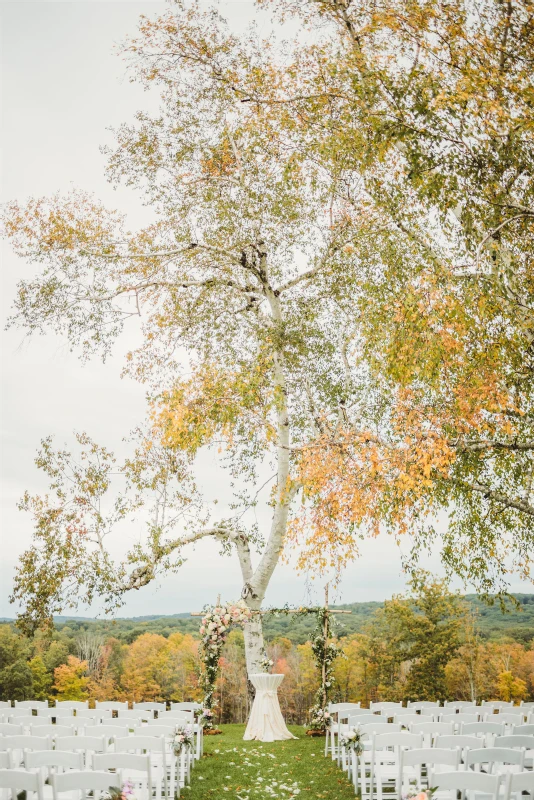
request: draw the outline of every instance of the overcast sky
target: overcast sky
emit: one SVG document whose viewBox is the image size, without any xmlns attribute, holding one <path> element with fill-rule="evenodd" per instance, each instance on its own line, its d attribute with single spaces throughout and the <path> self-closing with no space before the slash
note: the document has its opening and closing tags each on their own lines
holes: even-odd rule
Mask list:
<svg viewBox="0 0 534 800">
<path fill-rule="evenodd" d="M 2 151 L 1 200 L 46 195 L 76 186 L 95 192 L 105 203 L 127 212 L 132 224 L 145 225 L 147 213 L 128 190 L 113 191 L 104 178 L 104 160 L 98 146 L 113 140 L 107 129 L 131 118 L 136 109 L 151 107 L 151 97 L 125 79 L 123 64 L 113 52 L 114 45 L 134 30 L 139 14 L 154 14 L 166 6 L 159 2 L 109 2 L 101 0 L 90 2 L 30 2 L 18 1 L 1 3 Z M 134 328 L 121 339 L 112 358 L 104 365 L 96 359 L 83 366 L 62 340 L 51 335 L 28 341 L 22 331 L 12 329 L 2 334 L 2 406 L 1 411 L 2 459 L 0 616 L 12 616 L 15 608 L 8 603 L 16 559 L 31 540 L 31 522 L 15 508 L 24 490 L 41 491 L 46 487 L 32 460 L 40 440 L 51 433 L 58 443 L 71 443 L 74 430 L 85 430 L 98 441 L 121 451 L 123 437 L 145 418 L 144 390 L 133 382 L 119 377 L 123 355 L 136 339 Z M 231 559 L 221 562 L 213 546 L 206 542 L 198 546 L 181 573 L 129 596 L 119 615 L 169 614 L 191 610 L 213 601 L 219 592 L 226 599 L 237 598 L 240 588 L 239 573 Z M 344 602 L 384 599 L 405 588 L 397 545 L 385 536 L 364 544 L 361 558 L 347 570 L 338 597 Z M 301 604 L 321 596 L 304 576 L 297 576 L 289 565 L 279 567 L 265 601 L 269 604 Z M 1 314 L 6 320 L 19 278 L 30 274 L 30 268 L 3 246 Z M 201 457 L 199 477 L 209 499 L 217 496 L 223 507 L 230 498 L 213 457 L 208 452 Z M 255 18 L 260 30 L 269 28 L 268 16 L 258 16 L 250 0 L 220 3 L 234 30 L 241 31 Z M 436 556 L 426 561 L 427 568 L 440 569 Z M 514 582 L 515 590 L 532 591 L 532 586 Z"/>
</svg>

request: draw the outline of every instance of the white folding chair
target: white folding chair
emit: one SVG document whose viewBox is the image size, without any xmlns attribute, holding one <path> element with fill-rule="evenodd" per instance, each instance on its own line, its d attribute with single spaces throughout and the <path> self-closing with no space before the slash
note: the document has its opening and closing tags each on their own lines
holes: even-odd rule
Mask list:
<svg viewBox="0 0 534 800">
<path fill-rule="evenodd" d="M 91 794 L 93 798 L 99 797 L 101 792 L 107 791 L 113 786 L 121 786 L 122 780 L 120 773 L 111 782 L 109 772 L 85 771 L 72 771 L 53 775 L 51 780 L 54 800 L 60 800 L 61 796 L 68 793 L 70 799 L 77 794 L 84 800 Z"/>
<path fill-rule="evenodd" d="M 44 717 L 51 719 L 70 718 L 74 717 L 74 709 L 67 707 L 61 707 L 51 708 L 45 707 L 47 708 L 37 708 L 37 718 Z"/>
<path fill-rule="evenodd" d="M 420 709 L 420 715 L 423 717 L 429 717 L 437 721 L 442 710 L 441 706 L 425 706 Z"/>
<path fill-rule="evenodd" d="M 24 762 L 26 770 L 38 774 L 43 790 L 44 797 L 51 792 L 50 782 L 52 775 L 70 770 L 81 770 L 84 768 L 83 757 L 82 753 L 68 752 L 63 752 L 55 750 L 49 750 L 45 751 L 26 751 L 24 757 Z"/>
<path fill-rule="evenodd" d="M 479 721 L 479 714 L 471 714 L 460 712 L 455 714 L 444 714 L 440 715 L 440 721 L 445 722 L 449 722 L 454 724 L 457 731 L 460 731 L 461 724 L 467 724 L 474 723 Z"/>
<path fill-rule="evenodd" d="M 44 708 L 48 708 L 48 701 L 42 701 L 32 700 L 20 701 L 14 700 L 15 709 L 20 708 L 35 710 Z"/>
<path fill-rule="evenodd" d="M 150 755 L 144 755 L 122 752 L 117 752 L 112 754 L 95 755 L 94 760 L 94 769 L 98 771 L 115 771 L 119 770 L 123 781 L 127 780 L 131 782 L 134 796 L 137 800 L 153 800 L 152 772 Z"/>
<path fill-rule="evenodd" d="M 55 744 L 56 751 L 73 752 L 81 754 L 84 762 L 85 769 L 93 768 L 94 755 L 105 753 L 107 749 L 107 742 L 105 736 L 98 736 L 76 735 L 78 736 L 61 737 L 57 738 Z"/>
<path fill-rule="evenodd" d="M 93 719 L 99 722 L 105 721 L 112 718 L 112 711 L 105 709 L 96 709 L 83 708 L 79 709 L 76 709 L 76 719 Z"/>
<path fill-rule="evenodd" d="M 421 716 L 417 714 L 408 712 L 405 710 L 402 712 L 396 713 L 393 717 L 393 722 L 396 723 L 401 724 L 403 728 L 408 728 L 412 724 L 417 724 L 421 722 Z"/>
<path fill-rule="evenodd" d="M 525 771 L 518 773 L 508 773 L 506 777 L 504 795 L 504 800 L 523 800 L 524 793 L 529 793 L 531 800 L 534 798 L 534 771 Z"/>
<path fill-rule="evenodd" d="M 413 782 L 418 787 L 423 788 L 427 782 L 430 767 L 437 773 L 437 768 L 446 767 L 450 770 L 458 770 L 460 766 L 460 753 L 458 749 L 453 750 L 430 747 L 426 747 L 419 749 L 400 749 L 400 769 L 402 793 L 407 795 L 410 791 L 410 786 Z M 423 765 L 426 769 L 423 772 Z"/>
<path fill-rule="evenodd" d="M 490 705 L 496 710 L 508 710 L 516 708 L 514 701 L 507 701 L 493 700 L 491 701 L 484 701 L 482 704 L 483 706 Z"/>
<path fill-rule="evenodd" d="M 24 752 L 30 750 L 47 750 L 51 749 L 51 741 L 49 737 L 34 736 L 28 735 L 16 735 L 0 737 L 0 750 L 5 751 L 11 751 L 12 767 L 17 768 L 23 764 L 24 756 Z"/>
<path fill-rule="evenodd" d="M 443 705 L 444 710 L 445 709 L 449 709 L 452 713 L 452 711 L 456 712 L 457 711 L 464 705 L 464 701 L 445 701 Z"/>
<path fill-rule="evenodd" d="M 118 720 L 129 720 L 148 721 L 154 719 L 154 713 L 150 710 L 146 710 L 137 708 L 132 710 L 128 709 L 122 709 L 118 711 Z"/>
<path fill-rule="evenodd" d="M 520 726 L 525 724 L 525 714 L 521 713 L 515 713 L 502 711 L 495 717 L 499 722 L 504 723 L 510 728 Z"/>
<path fill-rule="evenodd" d="M 423 745 L 425 748 L 432 747 L 437 736 L 444 735 L 452 736 L 454 733 L 454 724 L 450 722 L 432 722 L 420 721 L 410 725 L 410 732 L 417 734 L 422 735 L 423 739 Z"/>
<path fill-rule="evenodd" d="M 523 770 L 524 766 L 524 751 L 519 749 L 495 747 L 477 749 L 466 752 L 466 769 L 474 768 L 474 771 L 481 771 L 482 767 L 484 772 L 488 774 L 503 774 L 507 772 L 519 772 Z"/>
<path fill-rule="evenodd" d="M 512 734 L 517 735 L 534 735 L 534 724 L 521 724 L 519 725 L 514 725 L 512 729 Z"/>
<path fill-rule="evenodd" d="M 128 709 L 128 701 L 95 701 L 95 708 L 98 710 L 102 709 L 104 710 L 119 711 L 122 709 Z"/>
<path fill-rule="evenodd" d="M 159 800 L 163 794 L 168 798 L 174 799 L 174 766 L 169 762 L 168 753 L 164 736 L 154 737 L 135 734 L 134 735 L 115 740 L 115 750 L 116 754 L 127 753 L 149 755 L 151 760 L 151 778 L 156 798 Z"/>
<path fill-rule="evenodd" d="M 23 726 L 11 723 L 0 723 L 0 736 L 21 735 L 23 734 Z"/>
<path fill-rule="evenodd" d="M 524 750 L 524 764 L 526 769 L 534 769 L 534 735 L 528 735 L 513 734 L 496 737 L 493 743 L 495 747 L 519 748 Z"/>
<path fill-rule="evenodd" d="M 42 720 L 44 724 L 35 724 L 31 726 L 30 731 L 32 735 L 39 736 L 49 736 L 55 739 L 57 737 L 74 735 L 74 726 L 58 725 L 54 725 L 46 722 L 46 720 Z"/>
<path fill-rule="evenodd" d="M 0 769 L 12 769 L 13 767 L 12 759 L 11 755 L 11 751 L 5 750 L 7 751 L 0 751 Z"/>
<path fill-rule="evenodd" d="M 374 735 L 372 741 L 371 772 L 371 786 L 370 795 L 373 796 L 373 789 L 376 784 L 378 800 L 382 800 L 384 788 L 392 789 L 396 797 L 400 799 L 401 793 L 400 749 L 422 749 L 422 737 L 416 734 L 412 734 L 404 731 L 399 733 L 387 733 Z"/>
<path fill-rule="evenodd" d="M 420 710 L 424 708 L 440 708 L 440 701 L 407 701 L 407 707 L 409 709 L 416 710 Z"/>
<path fill-rule="evenodd" d="M 467 736 L 459 734 L 454 735 L 438 735 L 434 741 L 434 746 L 438 748 L 447 749 L 459 749 L 462 763 L 465 763 L 465 759 L 466 753 L 471 749 L 479 749 L 480 745 L 480 739 L 475 736 Z"/>
<path fill-rule="evenodd" d="M 62 700 L 60 701 L 56 701 L 56 708 L 69 708 L 73 709 L 77 711 L 79 710 L 88 709 L 89 700 L 81 701 L 70 701 Z"/>
<path fill-rule="evenodd" d="M 160 702 L 143 702 L 139 703 L 133 703 L 133 709 L 149 710 L 153 712 L 153 716 L 155 717 L 156 712 L 161 712 L 166 710 L 166 703 Z"/>
<path fill-rule="evenodd" d="M 175 733 L 177 725 L 175 724 L 148 724 L 141 726 L 136 726 L 135 731 L 135 735 L 141 735 L 154 737 L 171 736 Z"/>
<path fill-rule="evenodd" d="M 25 791 L 27 799 L 30 792 L 36 795 L 38 800 L 44 800 L 42 786 L 39 775 L 24 770 L 12 769 L 0 769 L 0 789 L 7 789 L 11 790 L 12 796 L 12 800 L 17 800 L 18 795 Z"/>
<path fill-rule="evenodd" d="M 438 797 L 443 798 L 445 791 L 452 800 L 456 800 L 457 792 L 461 792 L 463 797 L 467 800 L 472 800 L 481 793 L 488 796 L 493 800 L 497 800 L 501 781 L 501 776 L 497 775 L 488 775 L 484 773 L 464 770 L 466 771 L 436 772 L 431 772 L 429 779 L 429 785 L 438 788 Z"/>
<path fill-rule="evenodd" d="M 501 736 L 505 734 L 504 723 L 484 721 L 486 722 L 464 723 L 460 726 L 460 733 L 463 735 L 472 736 L 476 736 L 480 738 L 485 746 L 492 746 L 496 736 Z"/>
<path fill-rule="evenodd" d="M 0 709 L 6 709 L 6 708 L 10 709 L 11 707 L 11 701 L 0 701 Z"/>
<path fill-rule="evenodd" d="M 371 711 L 376 712 L 380 712 L 383 710 L 402 709 L 404 706 L 402 702 L 370 702 L 369 707 Z"/>
<path fill-rule="evenodd" d="M 356 713 L 360 708 L 360 703 L 329 703 L 328 708 L 332 720 L 330 727 L 326 729 L 325 748 L 324 755 L 327 756 L 330 750 L 333 761 L 339 757 L 339 748 L 338 750 L 339 739 L 342 729 L 342 720 L 339 715 L 344 712 L 344 718 L 347 718 L 349 713 L 353 712 Z M 346 724 L 344 729 L 348 729 L 348 724 Z M 336 742 L 336 735 L 337 737 L 337 745 Z"/>
<path fill-rule="evenodd" d="M 202 710 L 202 704 L 198 702 L 192 701 L 185 701 L 183 702 L 171 702 L 171 710 L 184 710 L 189 711 Z M 357 703 L 358 707 L 361 704 Z"/>
<path fill-rule="evenodd" d="M 117 738 L 123 738 L 129 736 L 129 727 L 124 725 L 119 726 L 106 724 L 107 725 L 98 725 L 96 729 L 98 732 L 98 736 L 102 736 L 106 739 L 107 745 L 107 749 L 112 751 L 114 748 L 114 743 Z"/>
<path fill-rule="evenodd" d="M 25 731 L 29 731 L 30 727 L 35 723 L 38 718 L 32 715 L 28 715 L 27 709 L 18 709 L 20 713 L 15 715 L 11 714 L 8 719 L 10 723 L 22 726 Z M 16 709 L 11 710 L 16 712 Z"/>
</svg>

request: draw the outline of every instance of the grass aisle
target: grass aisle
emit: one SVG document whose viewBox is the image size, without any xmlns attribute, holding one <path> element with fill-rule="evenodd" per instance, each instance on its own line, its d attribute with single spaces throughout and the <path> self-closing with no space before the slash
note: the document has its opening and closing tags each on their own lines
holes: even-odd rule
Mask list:
<svg viewBox="0 0 534 800">
<path fill-rule="evenodd" d="M 342 772 L 330 758 L 324 758 L 324 739 L 307 737 L 302 727 L 289 725 L 290 730 L 299 739 L 271 743 L 243 742 L 244 725 L 222 725 L 223 735 L 205 737 L 204 756 L 192 771 L 191 788 L 183 789 L 182 796 L 187 800 L 203 800 L 225 798 L 232 800 L 289 800 L 294 797 L 303 798 L 323 798 L 341 800 L 354 800 L 354 789 Z"/>
</svg>

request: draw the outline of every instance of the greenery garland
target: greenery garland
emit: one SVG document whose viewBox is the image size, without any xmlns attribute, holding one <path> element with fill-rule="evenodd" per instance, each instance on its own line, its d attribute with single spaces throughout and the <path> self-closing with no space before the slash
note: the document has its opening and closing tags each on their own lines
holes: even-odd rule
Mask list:
<svg viewBox="0 0 534 800">
<path fill-rule="evenodd" d="M 330 642 L 332 631 L 331 615 L 328 609 L 324 607 L 316 610 L 317 625 L 312 643 L 312 651 L 315 657 L 315 662 L 320 674 L 320 685 L 315 695 L 315 702 L 310 711 L 310 730 L 323 732 L 331 726 L 331 717 L 327 709 L 329 699 L 335 679 L 333 673 L 333 664 L 335 660 L 342 652 L 334 642 Z"/>
</svg>

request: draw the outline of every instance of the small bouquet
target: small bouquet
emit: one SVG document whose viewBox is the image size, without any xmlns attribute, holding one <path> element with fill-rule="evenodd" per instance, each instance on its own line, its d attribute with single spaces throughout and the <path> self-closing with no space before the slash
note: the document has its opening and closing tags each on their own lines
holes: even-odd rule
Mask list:
<svg viewBox="0 0 534 800">
<path fill-rule="evenodd" d="M 116 787 L 110 786 L 108 791 L 102 792 L 100 796 L 101 800 L 135 800 L 132 781 L 126 780 L 121 787 Z"/>
<path fill-rule="evenodd" d="M 173 742 L 173 750 L 175 755 L 179 755 L 183 749 L 190 749 L 194 743 L 194 733 L 192 727 L 187 725 L 183 727 L 178 727 L 175 732 Z"/>
<path fill-rule="evenodd" d="M 319 706 L 315 706 L 309 710 L 311 719 L 309 728 L 313 731 L 324 731 L 330 729 L 332 722 L 331 714 L 326 710 Z"/>
<path fill-rule="evenodd" d="M 438 787 L 429 787 L 425 789 L 422 789 L 418 787 L 410 787 L 409 792 L 403 795 L 403 800 L 431 800 L 436 791 L 437 791 Z"/>
<path fill-rule="evenodd" d="M 198 718 L 199 724 L 203 727 L 210 727 L 213 725 L 214 713 L 212 709 L 208 708 L 203 708 Z"/>
<path fill-rule="evenodd" d="M 270 672 L 274 665 L 274 661 L 273 660 L 268 658 L 268 656 L 265 656 L 261 661 L 260 663 L 262 668 L 266 673 L 270 673 Z"/>
<path fill-rule="evenodd" d="M 340 736 L 340 745 L 350 752 L 354 752 L 358 757 L 363 751 L 362 734 L 359 728 L 354 728 L 347 731 Z"/>
</svg>

